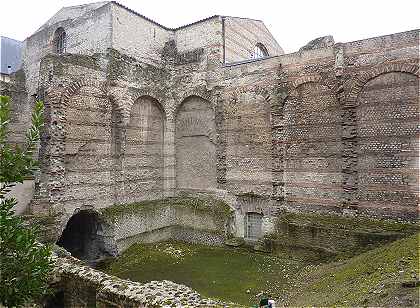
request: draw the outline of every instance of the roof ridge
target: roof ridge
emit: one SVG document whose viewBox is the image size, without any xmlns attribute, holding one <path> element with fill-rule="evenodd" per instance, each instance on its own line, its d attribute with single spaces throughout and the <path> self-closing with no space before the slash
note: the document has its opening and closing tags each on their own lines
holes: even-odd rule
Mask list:
<svg viewBox="0 0 420 308">
<path fill-rule="evenodd" d="M 171 31 L 176 31 L 192 25 L 200 23 L 217 17 L 221 17 L 221 15 L 213 15 L 188 24 L 184 25 L 174 28 L 168 27 L 161 24 L 152 19 L 141 14 L 116 1 L 108 1 L 108 2 L 119 6 L 138 16 L 143 18 L 148 21 L 156 25 L 161 27 L 166 30 Z"/>
</svg>

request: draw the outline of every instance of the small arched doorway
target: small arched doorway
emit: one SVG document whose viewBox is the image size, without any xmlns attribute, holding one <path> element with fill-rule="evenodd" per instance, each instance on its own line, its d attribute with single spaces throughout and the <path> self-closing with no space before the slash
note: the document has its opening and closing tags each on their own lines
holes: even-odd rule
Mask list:
<svg viewBox="0 0 420 308">
<path fill-rule="evenodd" d="M 103 225 L 100 220 L 98 213 L 91 210 L 82 210 L 71 217 L 57 243 L 60 246 L 66 249 L 73 256 L 79 259 L 91 262 L 102 258 L 111 255 L 108 250 L 105 244 L 105 238 L 103 234 Z"/>
</svg>

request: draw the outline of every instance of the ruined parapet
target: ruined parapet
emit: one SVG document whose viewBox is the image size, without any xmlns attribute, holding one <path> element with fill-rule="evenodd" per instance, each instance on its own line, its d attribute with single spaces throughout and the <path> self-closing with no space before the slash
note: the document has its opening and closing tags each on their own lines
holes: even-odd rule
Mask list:
<svg viewBox="0 0 420 308">
<path fill-rule="evenodd" d="M 327 36 L 325 36 L 314 39 L 309 42 L 304 46 L 299 49 L 299 51 L 304 51 L 309 50 L 322 48 L 326 48 L 334 46 L 335 42 L 333 36 L 329 35 Z"/>
<path fill-rule="evenodd" d="M 373 248 L 408 236 L 414 234 L 419 231 L 419 226 L 414 223 L 410 223 L 373 219 L 362 217 L 344 217 L 340 215 L 298 212 L 281 212 L 274 220 L 273 229 L 269 234 L 265 234 L 263 242 L 265 241 L 270 244 L 275 251 L 282 251 L 287 250 L 312 252 L 320 258 L 328 257 L 334 257 L 345 258 L 353 256 Z"/>
<path fill-rule="evenodd" d="M 193 243 L 202 243 L 219 246 L 222 245 L 226 238 L 231 237 L 232 209 L 223 201 L 209 197 L 201 196 L 200 198 L 184 197 L 169 198 L 161 200 L 145 201 L 132 204 L 128 204 L 118 205 L 106 208 L 101 211 L 101 216 L 109 225 L 113 227 L 113 240 L 115 241 L 119 254 L 133 244 L 139 242 L 146 243 L 163 241 L 168 240 L 176 240 Z"/>
<path fill-rule="evenodd" d="M 178 284 L 171 281 L 153 281 L 146 283 L 141 283 L 125 280 L 112 276 L 91 268 L 85 265 L 78 260 L 70 256 L 56 257 L 56 262 L 52 286 L 55 292 L 54 304 L 58 303 L 65 307 L 132 307 L 227 307 L 225 303 L 220 302 L 202 297 L 199 293 L 184 285 Z"/>
</svg>

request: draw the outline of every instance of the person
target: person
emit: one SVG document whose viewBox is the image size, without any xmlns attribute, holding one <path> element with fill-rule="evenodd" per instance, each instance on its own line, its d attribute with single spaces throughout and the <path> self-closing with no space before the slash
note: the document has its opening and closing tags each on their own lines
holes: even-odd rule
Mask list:
<svg viewBox="0 0 420 308">
<path fill-rule="evenodd" d="M 269 298 L 267 296 L 263 296 L 260 301 L 259 306 L 262 307 L 269 307 Z"/>
<path fill-rule="evenodd" d="M 261 299 L 259 303 L 259 307 L 271 308 L 275 308 L 275 301 L 272 299 L 269 298 L 272 297 L 266 294 L 262 294 L 262 295 Z"/>
</svg>

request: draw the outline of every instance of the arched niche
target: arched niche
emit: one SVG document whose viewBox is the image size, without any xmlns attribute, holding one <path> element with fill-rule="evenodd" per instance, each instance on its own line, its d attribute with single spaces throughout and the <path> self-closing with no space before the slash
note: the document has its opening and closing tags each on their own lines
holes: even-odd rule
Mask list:
<svg viewBox="0 0 420 308">
<path fill-rule="evenodd" d="M 133 202 L 146 199 L 157 199 L 163 197 L 164 182 L 164 141 L 165 115 L 161 106 L 157 100 L 149 96 L 142 96 L 135 101 L 131 108 L 130 119 L 126 131 L 126 141 L 123 166 L 124 172 L 124 191 L 123 202 Z"/>
<path fill-rule="evenodd" d="M 58 245 L 66 249 L 73 256 L 79 259 L 91 262 L 97 261 L 104 257 L 114 255 L 116 251 L 112 249 L 112 244 L 109 237 L 106 235 L 108 227 L 101 219 L 97 212 L 90 210 L 81 210 L 72 216 L 67 223 L 66 226 L 57 242 Z"/>
<path fill-rule="evenodd" d="M 175 137 L 176 159 L 176 183 L 178 189 L 209 190 L 213 190 L 217 187 L 216 166 L 216 143 L 215 114 L 209 102 L 198 96 L 190 96 L 181 104 L 176 115 L 176 127 Z"/>
<path fill-rule="evenodd" d="M 408 212 L 413 217 L 417 216 L 418 192 L 419 181 L 418 176 L 418 155 L 419 91 L 418 77 L 414 74 L 406 72 L 386 71 L 367 80 L 358 94 L 357 100 L 358 156 L 357 164 L 358 184 L 358 196 L 359 206 L 372 211 L 384 209 L 386 216 L 398 212 L 400 216 Z"/>
<path fill-rule="evenodd" d="M 261 195 L 269 195 L 272 191 L 272 134 L 270 97 L 259 88 L 260 87 L 237 92 L 231 95 L 232 98 L 224 103 L 225 126 L 226 136 L 226 187 L 229 191 L 240 194 L 252 191 Z"/>
<path fill-rule="evenodd" d="M 65 119 L 64 127 L 65 133 L 64 144 L 64 168 L 65 172 L 61 199 L 65 204 L 65 208 L 74 209 L 86 205 L 91 205 L 96 208 L 109 206 L 115 203 L 115 191 L 114 187 L 116 166 L 115 164 L 118 149 L 115 145 L 115 141 L 120 133 L 117 127 L 116 111 L 106 94 L 99 88 L 93 85 L 83 85 L 75 91 L 68 101 L 64 111 Z"/>
<path fill-rule="evenodd" d="M 340 106 L 334 94 L 329 87 L 317 81 L 309 81 L 297 85 L 285 103 L 284 108 L 284 195 L 287 206 L 293 206 L 314 208 L 323 207 L 339 207 L 341 203 L 342 178 L 341 145 L 341 111 Z"/>
</svg>

